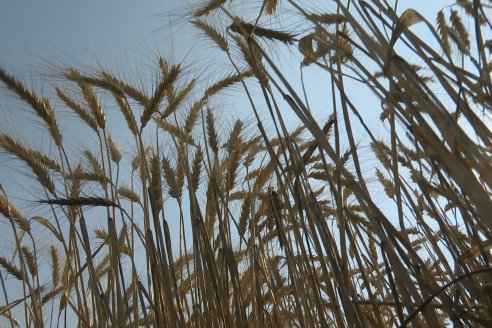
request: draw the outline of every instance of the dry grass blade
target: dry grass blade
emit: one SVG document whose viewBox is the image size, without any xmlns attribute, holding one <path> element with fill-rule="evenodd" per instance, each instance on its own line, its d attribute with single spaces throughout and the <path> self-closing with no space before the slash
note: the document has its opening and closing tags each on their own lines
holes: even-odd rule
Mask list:
<svg viewBox="0 0 492 328">
<path fill-rule="evenodd" d="M 48 229 L 49 229 L 52 234 L 61 242 L 63 242 L 63 238 L 62 236 L 50 222 L 45 218 L 38 216 L 34 216 L 36 217 L 32 217 L 32 221 L 33 220 L 42 225 Z"/>
</svg>

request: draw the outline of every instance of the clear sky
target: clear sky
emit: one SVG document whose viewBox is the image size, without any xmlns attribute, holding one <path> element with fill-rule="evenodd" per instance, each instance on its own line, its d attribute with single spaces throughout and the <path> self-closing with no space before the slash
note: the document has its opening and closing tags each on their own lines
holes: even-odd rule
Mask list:
<svg viewBox="0 0 492 328">
<path fill-rule="evenodd" d="M 68 60 L 72 58 L 79 62 L 94 57 L 99 59 L 108 56 L 118 59 L 135 54 L 143 47 L 157 47 L 157 43 L 165 37 L 160 29 L 166 24 L 166 18 L 157 15 L 176 8 L 178 4 L 182 5 L 181 1 L 148 0 L 144 1 L 122 0 L 106 0 L 102 1 L 92 0 L 83 1 L 67 0 L 20 0 L 12 1 L 6 0 L 0 6 L 0 64 L 5 67 L 14 67 L 22 69 L 31 66 L 39 67 L 40 58 L 50 60 L 59 59 Z"/>
</svg>

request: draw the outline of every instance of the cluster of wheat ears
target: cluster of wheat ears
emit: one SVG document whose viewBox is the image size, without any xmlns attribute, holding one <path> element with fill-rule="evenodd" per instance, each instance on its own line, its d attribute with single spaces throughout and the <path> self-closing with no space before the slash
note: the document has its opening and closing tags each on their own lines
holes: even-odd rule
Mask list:
<svg viewBox="0 0 492 328">
<path fill-rule="evenodd" d="M 183 66 L 158 58 L 159 77 L 151 89 L 131 83 L 101 68 L 87 71 L 68 67 L 53 83 L 52 97 L 45 97 L 27 87 L 1 67 L 0 76 L 4 91 L 28 104 L 45 128 L 51 143 L 32 147 L 2 131 L 0 137 L 2 155 L 24 165 L 37 185 L 37 198 L 22 204 L 0 187 L 0 212 L 13 240 L 12 253 L 0 253 L 1 322 L 7 326 L 148 327 L 326 327 L 442 326 L 453 323 L 456 327 L 492 326 L 492 208 L 491 129 L 492 91 L 490 54 L 492 50 L 490 12 L 492 1 L 460 0 L 438 12 L 435 23 L 412 9 L 401 10 L 385 1 L 332 1 L 330 12 L 291 0 L 257 0 L 254 19 L 231 14 L 237 1 L 213 0 L 202 4 L 186 18 L 223 53 L 233 73 L 204 87 L 183 73 Z M 232 84 L 242 91 L 251 109 L 253 129 L 238 119 L 229 131 L 218 131 L 213 100 Z M 67 146 L 57 117 L 60 111 L 72 111 L 97 144 L 78 152 Z M 308 69 L 327 79 L 324 88 L 331 102 L 323 118 L 314 117 L 307 92 L 314 81 L 305 81 L 302 73 Z M 133 153 L 122 152 L 105 117 L 111 110 L 123 123 Z M 354 87 L 374 93 L 381 108 L 366 108 L 353 98 Z M 300 76 L 293 78 L 278 64 L 279 52 L 298 61 Z M 375 136 L 366 112 L 380 111 L 380 128 L 387 132 L 387 139 Z M 285 120 L 290 114 L 302 123 L 298 129 L 288 129 Z M 428 39 L 411 32 L 417 23 Z M 288 31 L 293 25 L 302 26 L 302 34 Z M 171 236 L 170 227 L 179 226 L 179 237 Z M 36 214 L 26 218 L 20 206 Z M 273 122 L 267 128 L 264 117 Z"/>
</svg>

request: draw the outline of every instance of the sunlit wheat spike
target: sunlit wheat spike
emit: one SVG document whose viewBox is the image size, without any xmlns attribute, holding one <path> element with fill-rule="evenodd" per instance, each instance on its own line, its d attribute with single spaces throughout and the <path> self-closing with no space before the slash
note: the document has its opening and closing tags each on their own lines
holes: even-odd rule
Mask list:
<svg viewBox="0 0 492 328">
<path fill-rule="evenodd" d="M 191 133 L 194 128 L 199 117 L 203 107 L 206 103 L 206 99 L 203 98 L 195 102 L 189 111 L 184 124 L 184 129 L 187 133 Z"/>
<path fill-rule="evenodd" d="M 0 214 L 1 214 L 7 218 L 12 219 L 13 219 L 15 223 L 19 226 L 19 228 L 26 232 L 30 233 L 31 230 L 29 221 L 19 212 L 16 208 L 5 196 L 1 195 L 0 196 Z"/>
<path fill-rule="evenodd" d="M 460 42 L 457 42 L 463 44 L 467 50 L 470 48 L 470 36 L 457 11 L 453 10 L 451 10 L 450 18 L 452 29 L 452 30 L 456 32 L 457 37 L 458 37 Z"/>
<path fill-rule="evenodd" d="M 52 160 L 38 152 L 31 151 L 25 148 L 20 144 L 8 136 L 0 133 L 0 147 L 13 155 L 17 156 L 21 160 L 29 166 L 41 185 L 47 189 L 50 193 L 55 194 L 55 186 L 46 167 L 47 166 L 43 163 L 47 163 L 51 166 L 60 169 L 60 168 L 54 160 Z"/>
<path fill-rule="evenodd" d="M 127 187 L 121 187 L 119 188 L 118 189 L 118 194 L 123 197 L 133 202 L 140 203 L 140 195 L 133 190 Z"/>
<path fill-rule="evenodd" d="M 252 198 L 251 193 L 247 193 L 244 199 L 241 207 L 241 211 L 238 224 L 238 232 L 240 237 L 243 237 L 246 231 L 251 212 Z"/>
<path fill-rule="evenodd" d="M 169 73 L 159 84 L 156 88 L 153 95 L 148 104 L 145 108 L 142 114 L 141 119 L 141 130 L 145 127 L 150 119 L 155 113 L 159 111 L 159 107 L 161 104 L 166 94 L 168 89 L 176 80 L 181 72 L 181 68 L 180 65 L 173 65 Z"/>
<path fill-rule="evenodd" d="M 266 0 L 265 3 L 265 13 L 268 15 L 272 15 L 275 13 L 280 2 L 280 0 Z"/>
<path fill-rule="evenodd" d="M 110 258 L 109 254 L 107 255 L 106 255 L 96 267 L 95 269 L 96 275 L 97 278 L 100 279 L 108 273 L 110 269 Z"/>
<path fill-rule="evenodd" d="M 247 38 L 253 35 L 257 36 L 261 38 L 266 38 L 272 40 L 276 40 L 288 44 L 293 44 L 296 40 L 295 35 L 290 34 L 286 32 L 268 29 L 244 22 L 238 19 L 229 26 L 232 31 L 240 34 Z"/>
<path fill-rule="evenodd" d="M 394 198 L 395 196 L 395 188 L 393 182 L 385 177 L 383 173 L 378 169 L 376 169 L 376 175 L 379 181 L 383 186 L 386 194 L 389 198 Z"/>
<path fill-rule="evenodd" d="M 4 69 L 0 67 L 0 80 L 2 80 L 8 88 L 14 91 L 20 98 L 28 103 L 34 110 L 39 117 L 43 119 L 56 145 L 60 146 L 62 141 L 62 136 L 58 126 L 54 111 L 49 100 L 46 98 L 41 98 L 33 92 L 26 89 L 21 82 L 17 80 L 12 76 L 6 73 Z"/>
<path fill-rule="evenodd" d="M 83 152 L 85 158 L 86 158 L 92 169 L 92 172 L 100 176 L 105 176 L 105 175 L 104 171 L 97 158 L 90 150 L 85 150 L 84 153 Z"/>
<path fill-rule="evenodd" d="M 60 265 L 60 261 L 59 254 L 57 248 L 53 245 L 51 245 L 50 248 L 51 259 L 52 277 L 52 282 L 55 287 L 58 285 L 60 277 L 60 269 L 61 271 Z"/>
<path fill-rule="evenodd" d="M 456 0 L 456 4 L 460 7 L 464 9 L 467 14 L 468 15 L 472 18 L 477 20 L 479 25 L 486 24 L 486 20 L 479 8 L 478 13 L 478 17 L 476 16 L 475 7 L 473 1 L 463 0 Z M 480 8 L 481 4 L 477 4 Z"/>
<path fill-rule="evenodd" d="M 94 231 L 95 237 L 101 240 L 106 242 L 110 237 L 110 235 L 107 231 L 100 229 L 95 229 Z"/>
<path fill-rule="evenodd" d="M 17 157 L 21 160 L 25 162 L 28 166 L 32 167 L 36 165 L 43 165 L 55 171 L 60 172 L 61 168 L 60 164 L 55 160 L 45 155 L 38 151 L 26 148 L 24 145 L 16 141 L 7 135 L 0 133 L 0 147 L 9 153 Z"/>
<path fill-rule="evenodd" d="M 320 24 L 325 24 L 329 25 L 334 24 L 338 24 L 342 23 L 346 21 L 346 17 L 342 15 L 338 14 L 327 13 L 323 14 L 310 13 L 305 17 L 310 20 L 314 22 L 316 22 Z"/>
<path fill-rule="evenodd" d="M 77 83 L 86 101 L 89 108 L 90 108 L 99 128 L 104 129 L 106 124 L 106 118 L 101 105 L 99 103 L 98 98 L 96 94 L 90 85 L 80 80 Z M 70 68 L 68 74 L 75 77 L 80 76 L 80 72 L 74 68 Z"/>
<path fill-rule="evenodd" d="M 118 146 L 115 142 L 113 138 L 110 137 L 112 136 L 108 136 L 108 146 L 111 160 L 116 163 L 118 163 L 121 161 L 122 157 L 121 151 L 120 150 Z"/>
<path fill-rule="evenodd" d="M 204 98 L 208 98 L 222 90 L 231 86 L 239 82 L 248 77 L 251 77 L 253 74 L 251 70 L 247 70 L 238 74 L 233 74 L 226 77 L 215 83 L 206 89 L 206 90 L 204 94 Z"/>
<path fill-rule="evenodd" d="M 167 107 L 162 114 L 159 119 L 160 120 L 161 120 L 165 119 L 175 112 L 178 108 L 186 99 L 193 90 L 194 89 L 196 80 L 192 79 L 173 99 L 170 99 L 170 101 Z"/>
<path fill-rule="evenodd" d="M 116 94 L 113 94 L 114 97 L 126 121 L 128 127 L 133 135 L 136 136 L 138 133 L 138 129 L 136 121 L 132 111 L 126 100 L 122 97 Z"/>
<path fill-rule="evenodd" d="M 24 272 L 12 263 L 3 257 L 0 257 L 0 266 L 4 268 L 7 272 L 17 279 L 21 281 L 25 281 L 25 277 Z"/>
<path fill-rule="evenodd" d="M 55 87 L 55 90 L 59 99 L 63 101 L 65 105 L 74 111 L 89 127 L 95 131 L 97 131 L 98 125 L 95 118 L 83 108 L 72 98 L 58 87 Z"/>
<path fill-rule="evenodd" d="M 21 251 L 28 268 L 29 272 L 33 277 L 37 275 L 38 271 L 36 262 L 34 254 L 33 254 L 29 248 L 24 245 L 21 246 Z"/>
<path fill-rule="evenodd" d="M 181 127 L 170 124 L 160 119 L 159 123 L 159 127 L 165 131 L 168 132 L 177 138 L 186 143 L 195 146 L 196 144 L 194 140 L 192 135 L 183 130 Z"/>
<path fill-rule="evenodd" d="M 208 3 L 203 6 L 197 10 L 195 11 L 194 15 L 195 17 L 199 17 L 207 15 L 213 11 L 214 11 L 222 6 L 228 0 L 209 0 Z"/>
<path fill-rule="evenodd" d="M 241 36 L 236 36 L 234 39 L 239 47 L 243 55 L 246 62 L 260 82 L 264 85 L 268 85 L 268 76 L 266 72 L 266 68 L 264 66 L 261 61 L 262 56 L 260 52 L 255 48 L 250 48 L 247 42 L 245 37 Z"/>
<path fill-rule="evenodd" d="M 214 122 L 214 117 L 212 112 L 210 108 L 207 108 L 206 123 L 207 133 L 208 137 L 209 145 L 214 153 L 215 154 L 219 153 L 218 152 L 218 137 L 215 129 Z"/>
<path fill-rule="evenodd" d="M 178 199 L 181 195 L 181 190 L 177 182 L 175 170 L 172 167 L 169 161 L 166 157 L 162 157 L 162 171 L 163 169 L 165 179 L 169 189 L 169 195 L 174 198 Z"/>
<path fill-rule="evenodd" d="M 199 186 L 200 182 L 200 177 L 202 165 L 202 153 L 201 148 L 198 148 L 194 158 L 193 161 L 191 177 L 191 186 L 192 190 L 196 192 Z"/>
<path fill-rule="evenodd" d="M 202 20 L 201 19 L 197 19 L 192 21 L 192 23 L 213 41 L 219 46 L 219 48 L 225 52 L 229 52 L 229 47 L 227 42 L 220 32 L 219 32 L 211 26 L 206 23 Z"/>
<path fill-rule="evenodd" d="M 137 102 L 143 106 L 146 106 L 150 101 L 148 96 L 142 91 L 134 87 L 106 72 L 102 70 L 101 73 L 102 79 L 100 79 L 106 86 L 101 88 L 107 90 L 116 96 L 124 98 L 125 94 L 137 101 Z M 98 85 L 96 84 L 90 84 L 93 85 Z"/>
</svg>

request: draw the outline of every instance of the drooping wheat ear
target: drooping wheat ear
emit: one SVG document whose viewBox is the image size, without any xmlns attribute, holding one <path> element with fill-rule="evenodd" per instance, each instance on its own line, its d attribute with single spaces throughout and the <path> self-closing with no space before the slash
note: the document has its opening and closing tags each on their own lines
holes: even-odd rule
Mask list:
<svg viewBox="0 0 492 328">
<path fill-rule="evenodd" d="M 181 72 L 181 65 L 173 65 L 168 74 L 159 84 L 154 92 L 153 96 L 150 100 L 147 106 L 145 107 L 141 117 L 141 129 L 143 129 L 146 125 L 150 119 L 159 109 L 159 107 L 165 96 L 167 92 L 169 87 L 175 82 Z"/>
<path fill-rule="evenodd" d="M 25 276 L 23 271 L 3 257 L 0 257 L 0 266 L 3 267 L 6 271 L 17 279 L 21 281 L 25 281 Z"/>
<path fill-rule="evenodd" d="M 16 141 L 7 135 L 3 134 L 0 134 L 0 147 L 11 154 L 17 156 L 21 160 L 31 167 L 35 163 L 39 163 L 45 166 L 54 171 L 61 172 L 61 167 L 59 163 L 55 160 L 45 155 L 38 151 L 26 148 L 24 145 Z"/>
<path fill-rule="evenodd" d="M 116 94 L 113 94 L 114 97 L 127 123 L 128 127 L 133 135 L 136 136 L 138 133 L 138 129 L 137 125 L 136 120 L 130 107 L 125 99 Z"/>
<path fill-rule="evenodd" d="M 209 145 L 214 153 L 215 154 L 219 153 L 218 152 L 218 138 L 214 125 L 214 119 L 213 114 L 210 108 L 208 106 L 207 110 L 206 121 L 207 133 L 208 137 Z"/>
<path fill-rule="evenodd" d="M 202 163 L 202 152 L 201 148 L 198 148 L 194 158 L 193 163 L 191 178 L 191 182 L 192 186 L 190 188 L 195 192 L 196 192 L 199 186 Z"/>
<path fill-rule="evenodd" d="M 122 157 L 121 151 L 115 142 L 113 138 L 110 137 L 112 136 L 108 136 L 108 146 L 110 154 L 110 157 L 113 162 L 118 163 L 121 161 Z"/>
<path fill-rule="evenodd" d="M 162 167 L 164 174 L 165 179 L 169 189 L 169 195 L 174 198 L 177 199 L 181 196 L 181 191 L 178 184 L 176 177 L 176 173 L 174 169 L 172 167 L 169 161 L 166 157 L 163 157 L 162 162 Z"/>
<path fill-rule="evenodd" d="M 66 93 L 59 88 L 55 86 L 55 90 L 59 99 L 61 100 L 81 118 L 89 127 L 95 131 L 97 131 L 97 127 L 98 125 L 94 117 L 83 108 L 72 98 Z"/>
<path fill-rule="evenodd" d="M 217 9 L 224 4 L 227 0 L 210 0 L 207 4 L 197 10 L 194 14 L 195 17 L 199 17 L 207 15 L 213 11 Z"/>
<path fill-rule="evenodd" d="M 24 245 L 21 246 L 21 251 L 30 273 L 33 277 L 36 276 L 38 272 L 36 263 L 34 255 L 29 248 Z"/>
<path fill-rule="evenodd" d="M 237 18 L 229 27 L 232 31 L 240 34 L 247 38 L 253 35 L 257 36 L 261 38 L 266 38 L 272 40 L 276 40 L 288 44 L 293 44 L 296 40 L 295 36 L 286 32 L 268 29 L 244 22 Z"/>
<path fill-rule="evenodd" d="M 206 23 L 202 20 L 201 19 L 197 19 L 192 21 L 193 25 L 200 30 L 213 41 L 219 46 L 219 48 L 225 52 L 229 52 L 229 47 L 227 42 L 223 35 L 211 26 Z"/>
<path fill-rule="evenodd" d="M 62 138 L 54 112 L 50 102 L 47 98 L 41 98 L 36 94 L 26 89 L 21 82 L 17 80 L 12 76 L 6 73 L 4 69 L 0 68 L 0 80 L 2 80 L 8 88 L 14 91 L 21 99 L 25 101 L 33 108 L 37 115 L 43 119 L 56 145 L 61 147 Z"/>
<path fill-rule="evenodd" d="M 133 190 L 127 187 L 120 187 L 118 190 L 118 194 L 123 197 L 133 202 L 140 203 L 140 195 Z"/>
<path fill-rule="evenodd" d="M 51 257 L 52 279 L 53 286 L 55 287 L 58 285 L 60 277 L 60 269 L 61 271 L 60 265 L 60 261 L 59 254 L 57 248 L 53 245 L 51 245 L 50 250 Z"/>
<path fill-rule="evenodd" d="M 66 206 L 90 206 L 113 207 L 120 207 L 111 200 L 99 197 L 79 197 L 77 198 L 63 198 L 53 199 L 41 200 L 38 202 L 46 204 Z"/>
<path fill-rule="evenodd" d="M 19 228 L 28 233 L 30 233 L 31 230 L 29 221 L 24 217 L 8 199 L 4 196 L 0 194 L 0 213 L 7 218 L 12 219 L 17 224 Z"/>
<path fill-rule="evenodd" d="M 21 160 L 25 162 L 32 170 L 36 177 L 43 187 L 45 187 L 50 193 L 54 194 L 55 188 L 45 164 L 46 163 L 60 171 L 60 167 L 55 161 L 50 159 L 42 154 L 41 153 L 29 150 L 24 147 L 19 143 L 15 141 L 7 135 L 0 134 L 0 147 L 12 154 L 16 156 Z"/>
</svg>

